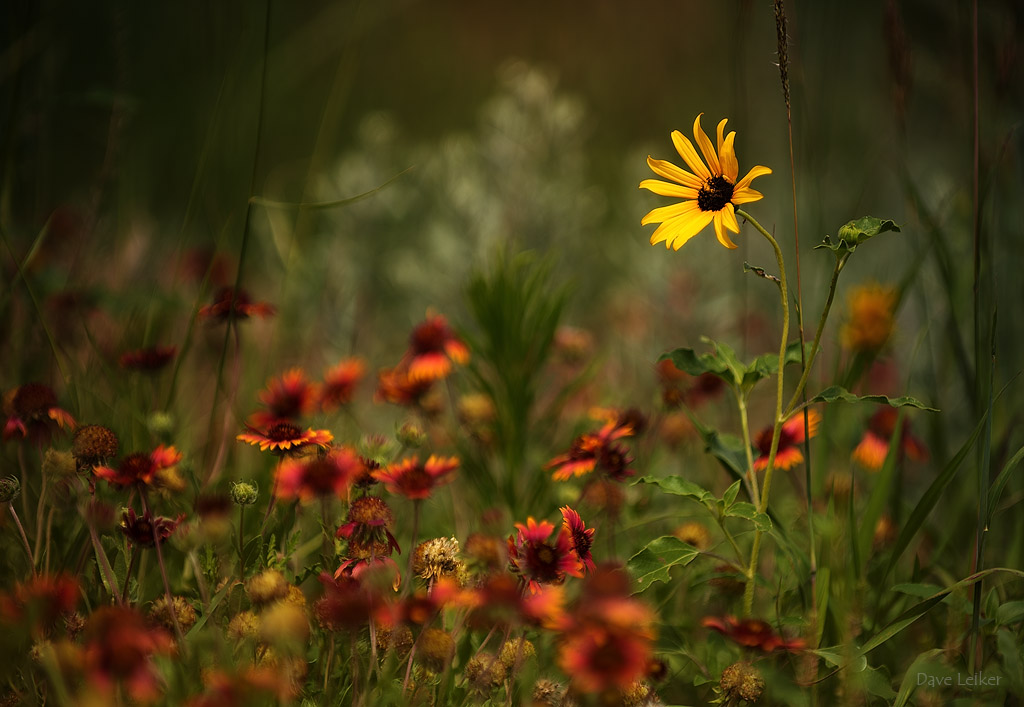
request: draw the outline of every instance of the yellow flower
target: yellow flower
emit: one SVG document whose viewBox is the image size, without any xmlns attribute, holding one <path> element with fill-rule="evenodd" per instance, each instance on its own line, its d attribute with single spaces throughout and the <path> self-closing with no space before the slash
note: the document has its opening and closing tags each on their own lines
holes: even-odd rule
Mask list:
<svg viewBox="0 0 1024 707">
<path fill-rule="evenodd" d="M 671 137 L 678 152 L 692 172 L 684 170 L 669 162 L 647 157 L 648 166 L 658 175 L 672 181 L 646 179 L 638 186 L 662 196 L 681 198 L 681 202 L 652 210 L 642 220 L 642 224 L 661 223 L 651 237 L 651 245 L 663 242 L 676 250 L 713 221 L 718 241 L 727 248 L 733 249 L 737 247 L 728 236 L 727 229 L 739 234 L 739 227 L 735 214 L 735 207 L 762 199 L 763 195 L 749 186 L 754 178 L 771 173 L 769 167 L 755 166 L 738 182 L 738 164 L 734 149 L 735 132 L 724 134 L 727 119 L 723 119 L 717 126 L 717 150 L 700 126 L 701 113 L 694 121 L 694 135 L 703 157 L 703 161 L 691 142 L 678 131 L 673 131 Z"/>
</svg>

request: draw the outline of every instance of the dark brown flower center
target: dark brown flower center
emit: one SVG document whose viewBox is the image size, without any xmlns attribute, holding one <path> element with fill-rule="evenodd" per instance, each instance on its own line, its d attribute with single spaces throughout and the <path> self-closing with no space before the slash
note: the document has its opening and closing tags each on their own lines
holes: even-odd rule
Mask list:
<svg viewBox="0 0 1024 707">
<path fill-rule="evenodd" d="M 716 175 L 707 180 L 698 192 L 697 203 L 700 210 L 715 212 L 724 208 L 732 199 L 734 187 L 724 176 Z"/>
<path fill-rule="evenodd" d="M 301 430 L 296 426 L 289 423 L 277 423 L 270 427 L 266 433 L 266 437 L 275 442 L 281 442 L 298 439 L 302 434 Z"/>
</svg>

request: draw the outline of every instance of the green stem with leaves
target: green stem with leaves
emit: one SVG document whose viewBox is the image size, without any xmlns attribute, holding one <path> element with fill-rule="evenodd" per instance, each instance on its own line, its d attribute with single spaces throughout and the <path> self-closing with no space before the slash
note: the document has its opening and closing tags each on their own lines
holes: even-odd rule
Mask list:
<svg viewBox="0 0 1024 707">
<path fill-rule="evenodd" d="M 779 269 L 779 283 L 780 297 L 783 313 L 783 320 L 777 377 L 777 388 L 776 411 L 768 459 L 758 511 L 762 513 L 766 512 L 770 496 L 771 483 L 773 479 L 775 458 L 777 453 L 783 421 L 784 371 L 790 321 L 787 278 L 783 256 L 777 240 L 758 221 L 741 209 L 737 209 L 736 214 L 751 223 L 758 232 L 769 241 L 774 251 Z M 752 610 L 756 575 L 763 533 L 760 529 L 756 529 L 747 573 L 744 597 L 744 615 L 750 615 Z"/>
</svg>

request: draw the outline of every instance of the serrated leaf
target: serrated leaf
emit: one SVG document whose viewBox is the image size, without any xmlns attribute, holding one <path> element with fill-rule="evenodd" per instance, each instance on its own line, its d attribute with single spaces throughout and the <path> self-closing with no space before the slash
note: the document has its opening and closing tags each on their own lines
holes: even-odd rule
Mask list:
<svg viewBox="0 0 1024 707">
<path fill-rule="evenodd" d="M 826 403 L 843 402 L 849 403 L 868 402 L 879 404 L 886 404 L 894 408 L 905 407 L 912 407 L 931 412 L 938 412 L 939 410 L 933 408 L 910 396 L 903 396 L 896 398 L 876 394 L 860 396 L 853 394 L 840 385 L 833 385 L 820 392 L 808 401 L 807 405 L 822 402 Z"/>
<path fill-rule="evenodd" d="M 645 476 L 637 479 L 634 484 L 642 483 L 655 485 L 670 494 L 694 498 L 706 505 L 714 503 L 717 499 L 713 494 L 702 487 L 678 476 L 658 477 Z"/>
<path fill-rule="evenodd" d="M 772 527 L 771 521 L 766 514 L 758 512 L 756 508 L 752 504 L 745 502 L 739 502 L 726 509 L 725 516 L 730 517 L 742 518 L 752 522 L 755 528 L 761 532 L 769 532 Z"/>
<path fill-rule="evenodd" d="M 845 252 L 854 252 L 857 247 L 875 236 L 887 231 L 900 232 L 900 228 L 894 221 L 880 219 L 870 216 L 850 221 L 840 228 L 835 243 L 830 236 L 826 235 L 823 242 L 815 248 L 827 248 L 838 254 Z"/>
<path fill-rule="evenodd" d="M 673 536 L 663 536 L 652 541 L 627 561 L 627 568 L 637 583 L 634 593 L 642 592 L 657 581 L 670 582 L 670 568 L 677 565 L 686 566 L 700 554 L 697 549 Z"/>
</svg>

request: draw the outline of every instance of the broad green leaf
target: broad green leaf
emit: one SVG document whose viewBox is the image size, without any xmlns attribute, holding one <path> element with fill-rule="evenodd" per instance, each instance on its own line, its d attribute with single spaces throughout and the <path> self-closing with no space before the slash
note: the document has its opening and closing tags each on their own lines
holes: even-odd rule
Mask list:
<svg viewBox="0 0 1024 707">
<path fill-rule="evenodd" d="M 642 592 L 655 582 L 661 581 L 666 583 L 670 581 L 670 568 L 677 565 L 686 566 L 700 554 L 697 549 L 673 536 L 663 536 L 652 541 L 627 561 L 627 569 L 636 580 L 637 586 L 634 593 Z"/>
<path fill-rule="evenodd" d="M 766 514 L 760 513 L 757 510 L 752 504 L 745 502 L 739 502 L 726 509 L 725 516 L 730 517 L 742 518 L 751 521 L 756 529 L 762 532 L 768 532 L 772 527 L 772 522 Z"/>
<path fill-rule="evenodd" d="M 848 668 L 853 672 L 857 673 L 867 669 L 867 659 L 862 655 L 848 651 L 841 646 L 832 646 L 834 647 L 816 649 L 808 651 L 821 657 L 825 662 L 834 667 L 839 667 Z M 850 663 L 846 661 L 852 659 Z"/>
<path fill-rule="evenodd" d="M 917 687 L 917 676 L 921 669 L 934 658 L 942 654 L 942 649 L 932 649 L 918 655 L 905 674 L 895 701 L 894 700 L 893 707 L 906 707 L 909 699 Z"/>
<path fill-rule="evenodd" d="M 938 412 L 936 408 L 929 407 L 911 396 L 902 396 L 894 399 L 883 395 L 869 395 L 859 396 L 852 393 L 841 386 L 835 385 L 827 388 L 816 395 L 807 402 L 807 405 L 822 402 L 826 403 L 843 402 L 849 403 L 868 402 L 879 404 L 885 404 L 895 407 L 912 407 L 932 412 Z"/>
<path fill-rule="evenodd" d="M 723 500 L 726 508 L 730 507 L 734 504 L 740 488 L 741 482 L 740 480 L 736 480 L 726 491 L 723 495 Z"/>
<path fill-rule="evenodd" d="M 1013 624 L 1024 621 L 1024 601 L 1010 601 L 999 606 L 995 614 L 995 620 L 998 625 L 1006 625 Z"/>
<path fill-rule="evenodd" d="M 706 505 L 714 503 L 718 498 L 712 493 L 694 483 L 677 476 L 659 477 L 644 476 L 637 479 L 633 485 L 642 483 L 655 485 L 668 493 L 681 496 L 692 497 Z"/>
<path fill-rule="evenodd" d="M 776 375 L 778 370 L 778 361 L 779 357 L 777 353 L 767 353 L 759 356 L 747 367 L 743 379 L 743 386 L 749 388 L 762 379 Z M 787 347 L 785 357 L 785 365 L 801 363 L 800 342 L 792 342 Z M 809 358 L 813 345 L 812 343 L 806 343 L 804 348 L 805 356 Z"/>
<path fill-rule="evenodd" d="M 900 232 L 900 228 L 894 221 L 880 219 L 873 217 L 864 217 L 849 222 L 840 228 L 835 243 L 830 236 L 826 235 L 823 242 L 815 248 L 827 248 L 838 254 L 845 252 L 854 252 L 858 246 L 875 236 L 887 231 Z"/>
<path fill-rule="evenodd" d="M 670 352 L 662 355 L 659 360 L 671 359 L 677 369 L 694 376 L 698 376 L 707 373 L 711 373 L 730 383 L 738 383 L 726 363 L 714 353 L 707 353 L 697 354 L 693 348 L 678 348 Z"/>
</svg>

